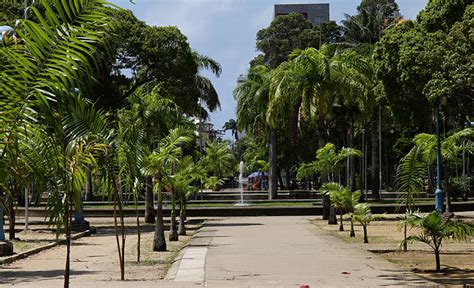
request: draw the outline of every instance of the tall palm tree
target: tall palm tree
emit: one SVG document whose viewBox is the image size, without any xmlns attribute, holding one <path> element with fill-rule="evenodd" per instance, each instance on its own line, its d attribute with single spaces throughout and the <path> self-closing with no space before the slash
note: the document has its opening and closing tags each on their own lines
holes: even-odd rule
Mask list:
<svg viewBox="0 0 474 288">
<path fill-rule="evenodd" d="M 258 65 L 249 69 L 247 80 L 239 85 L 234 91 L 234 97 L 237 101 L 237 125 L 239 129 L 248 131 L 254 134 L 262 134 L 268 139 L 269 147 L 269 199 L 275 199 L 277 196 L 277 149 L 276 144 L 277 140 L 276 121 L 269 123 L 266 116 L 269 108 L 270 94 L 270 86 L 274 71 L 263 65 Z"/>
<path fill-rule="evenodd" d="M 233 119 L 229 119 L 228 121 L 224 123 L 223 128 L 225 131 L 230 130 L 231 130 L 232 136 L 236 137 L 235 138 L 235 141 L 238 141 L 239 139 L 237 131 L 237 122 Z"/>
</svg>

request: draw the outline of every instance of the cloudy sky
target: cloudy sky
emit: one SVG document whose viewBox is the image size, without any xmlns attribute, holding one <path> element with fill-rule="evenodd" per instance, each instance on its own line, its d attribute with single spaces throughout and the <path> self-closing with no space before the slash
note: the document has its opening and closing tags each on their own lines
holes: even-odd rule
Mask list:
<svg viewBox="0 0 474 288">
<path fill-rule="evenodd" d="M 150 25 L 166 26 L 168 25 L 177 26 L 188 39 L 193 49 L 218 61 L 222 66 L 223 70 L 221 77 L 217 79 L 208 73 L 204 73 L 212 80 L 219 94 L 222 110 L 211 115 L 211 122 L 215 124 L 215 128 L 220 129 L 227 120 L 235 117 L 235 101 L 232 96 L 232 92 L 236 85 L 236 80 L 239 74 L 244 74 L 248 68 L 248 63 L 257 53 L 255 49 L 255 40 L 257 31 L 268 26 L 272 20 L 273 10 L 273 5 L 279 3 L 330 3 L 330 19 L 339 22 L 344 18 L 344 13 L 352 15 L 356 13 L 356 9 L 361 0 L 328 0 L 324 1 L 312 0 L 134 0 L 135 4 L 131 4 L 129 0 L 110 0 L 114 3 L 124 8 L 132 10 L 137 17 Z M 418 12 L 423 9 L 428 0 L 397 0 L 402 14 L 406 19 L 415 19 Z"/>
</svg>

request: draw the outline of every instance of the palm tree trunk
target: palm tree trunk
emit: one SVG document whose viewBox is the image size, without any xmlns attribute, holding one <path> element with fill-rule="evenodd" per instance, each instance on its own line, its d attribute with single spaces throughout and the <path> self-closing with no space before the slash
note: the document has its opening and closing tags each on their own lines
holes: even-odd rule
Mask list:
<svg viewBox="0 0 474 288">
<path fill-rule="evenodd" d="M 372 198 L 376 199 L 380 199 L 379 184 L 379 168 L 380 170 L 379 164 L 378 141 L 377 121 L 376 120 L 372 122 L 371 133 L 371 153 L 372 163 L 371 184 Z"/>
<path fill-rule="evenodd" d="M 328 195 L 324 194 L 322 197 L 323 211 L 323 215 L 322 219 L 324 220 L 328 220 L 330 215 L 330 199 Z"/>
<path fill-rule="evenodd" d="M 178 231 L 178 235 L 186 235 L 186 225 L 185 227 L 186 221 L 186 204 L 184 203 L 182 203 L 180 209 L 180 215 Z"/>
<path fill-rule="evenodd" d="M 365 225 L 363 225 L 364 241 L 364 243 L 369 243 L 368 239 L 367 230 L 367 226 Z"/>
<path fill-rule="evenodd" d="M 64 288 L 69 288 L 70 268 L 70 258 L 71 236 L 71 223 L 72 219 L 70 209 L 70 195 L 67 195 L 65 211 L 65 221 L 66 243 L 66 262 L 64 276 Z"/>
<path fill-rule="evenodd" d="M 170 228 L 169 241 L 178 241 L 178 234 L 176 222 L 176 199 L 175 194 L 173 189 L 171 192 L 171 211 L 170 224 Z"/>
<path fill-rule="evenodd" d="M 338 211 L 340 212 L 340 222 L 339 231 L 344 231 L 343 222 L 343 212 L 342 210 Z"/>
<path fill-rule="evenodd" d="M 333 225 L 337 225 L 336 211 L 334 207 L 331 204 L 330 208 L 330 212 L 329 215 L 328 224 Z"/>
<path fill-rule="evenodd" d="M 145 223 L 153 223 L 155 219 L 155 212 L 153 203 L 154 197 L 152 189 L 153 185 L 152 177 L 146 177 L 145 184 L 146 182 L 145 189 Z"/>
<path fill-rule="evenodd" d="M 124 219 L 123 214 L 122 203 L 120 198 L 119 191 L 115 178 L 115 176 L 112 176 L 113 187 L 114 193 L 114 221 L 115 233 L 117 245 L 119 260 L 121 280 L 124 281 L 125 279 L 125 254 L 124 256 L 125 248 L 125 242 Z M 121 235 L 121 245 L 119 239 L 119 230 L 117 220 L 117 211 L 120 217 Z"/>
<path fill-rule="evenodd" d="M 436 267 L 436 272 L 440 272 L 441 271 L 440 262 L 440 252 L 438 247 L 437 246 L 434 250 L 435 255 Z"/>
<path fill-rule="evenodd" d="M 15 239 L 16 236 L 15 231 L 16 219 L 14 203 L 14 191 L 10 191 L 13 192 L 7 197 L 7 201 L 9 220 L 9 239 L 11 240 Z M 28 199 L 25 199 L 25 201 L 28 201 Z"/>
<path fill-rule="evenodd" d="M 161 187 L 159 187 L 158 192 L 158 197 L 156 214 L 155 229 L 153 243 L 153 251 L 166 251 L 166 244 L 164 232 L 163 212 L 162 205 L 162 194 Z"/>
<path fill-rule="evenodd" d="M 136 213 L 137 231 L 137 262 L 140 262 L 141 250 L 141 230 L 139 214 L 137 207 L 136 208 Z"/>
<path fill-rule="evenodd" d="M 269 167 L 270 165 L 269 174 L 269 198 L 270 200 L 278 198 L 277 197 L 277 146 L 276 148 L 277 143 L 277 139 L 276 130 L 274 129 L 270 129 L 269 158 Z"/>
<path fill-rule="evenodd" d="M 355 237 L 354 222 L 353 217 L 352 215 L 350 220 L 351 222 L 351 226 L 350 237 Z"/>
</svg>

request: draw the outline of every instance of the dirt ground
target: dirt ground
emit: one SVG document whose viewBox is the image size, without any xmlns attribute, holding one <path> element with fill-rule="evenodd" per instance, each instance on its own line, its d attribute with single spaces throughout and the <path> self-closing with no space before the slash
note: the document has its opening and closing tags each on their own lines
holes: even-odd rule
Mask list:
<svg viewBox="0 0 474 288">
<path fill-rule="evenodd" d="M 316 219 L 311 222 L 339 237 L 348 243 L 352 243 L 358 247 L 375 253 L 398 265 L 404 269 L 412 271 L 423 277 L 443 285 L 454 286 L 469 284 L 474 285 L 474 238 L 469 242 L 457 242 L 447 239 L 444 240 L 440 258 L 441 258 L 442 273 L 435 273 L 435 259 L 434 254 L 429 246 L 423 243 L 414 243 L 408 245 L 408 252 L 404 252 L 398 249 L 398 245 L 403 238 L 403 231 L 398 228 L 398 218 L 402 215 L 396 216 L 389 215 L 385 220 L 372 222 L 368 227 L 368 232 L 369 244 L 363 244 L 363 231 L 361 226 L 356 224 L 355 229 L 356 237 L 349 237 L 350 227 L 350 222 L 348 218 L 344 218 L 344 232 L 339 232 L 339 225 L 328 225 L 326 220 Z M 463 221 L 474 222 L 474 214 L 470 214 L 462 215 Z M 416 230 L 409 230 L 407 235 L 416 234 Z"/>
<path fill-rule="evenodd" d="M 71 283 L 74 283 L 74 279 L 80 277 L 84 280 L 97 282 L 99 281 L 120 280 L 120 274 L 119 261 L 113 225 L 112 222 L 100 220 L 90 223 L 97 228 L 97 233 L 93 235 L 74 240 L 71 249 Z M 154 225 L 146 225 L 142 226 L 141 245 L 141 261 L 137 264 L 137 242 L 136 229 L 133 225 L 133 220 L 126 224 L 126 257 L 125 276 L 126 280 L 159 280 L 164 278 L 172 261 L 186 243 L 190 240 L 191 236 L 180 236 L 179 242 L 167 242 L 167 252 L 152 252 L 152 245 Z M 33 282 L 41 280 L 54 280 L 63 279 L 63 274 L 66 256 L 66 249 L 64 245 L 43 251 L 36 255 L 5 265 L 0 265 L 0 285 L 5 284 L 13 285 L 26 282 Z M 28 232 L 29 242 L 34 242 L 35 235 L 43 239 L 51 236 L 47 233 L 36 232 Z M 200 224 L 188 225 L 188 234 L 192 235 Z M 26 235 L 19 234 L 20 238 Z M 168 239 L 168 232 L 165 237 Z"/>
</svg>

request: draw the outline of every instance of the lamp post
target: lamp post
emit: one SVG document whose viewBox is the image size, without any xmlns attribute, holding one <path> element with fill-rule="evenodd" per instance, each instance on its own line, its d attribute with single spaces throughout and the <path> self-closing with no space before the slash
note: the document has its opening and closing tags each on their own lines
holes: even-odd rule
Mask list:
<svg viewBox="0 0 474 288">
<path fill-rule="evenodd" d="M 441 152 L 440 129 L 440 99 L 436 99 L 436 108 L 435 106 L 436 113 L 436 126 L 437 148 L 437 188 L 435 194 L 435 200 L 436 198 L 435 206 L 436 210 L 443 214 L 444 210 L 444 202 L 443 204 L 444 197 L 444 193 L 442 189 L 441 168 Z"/>
</svg>

